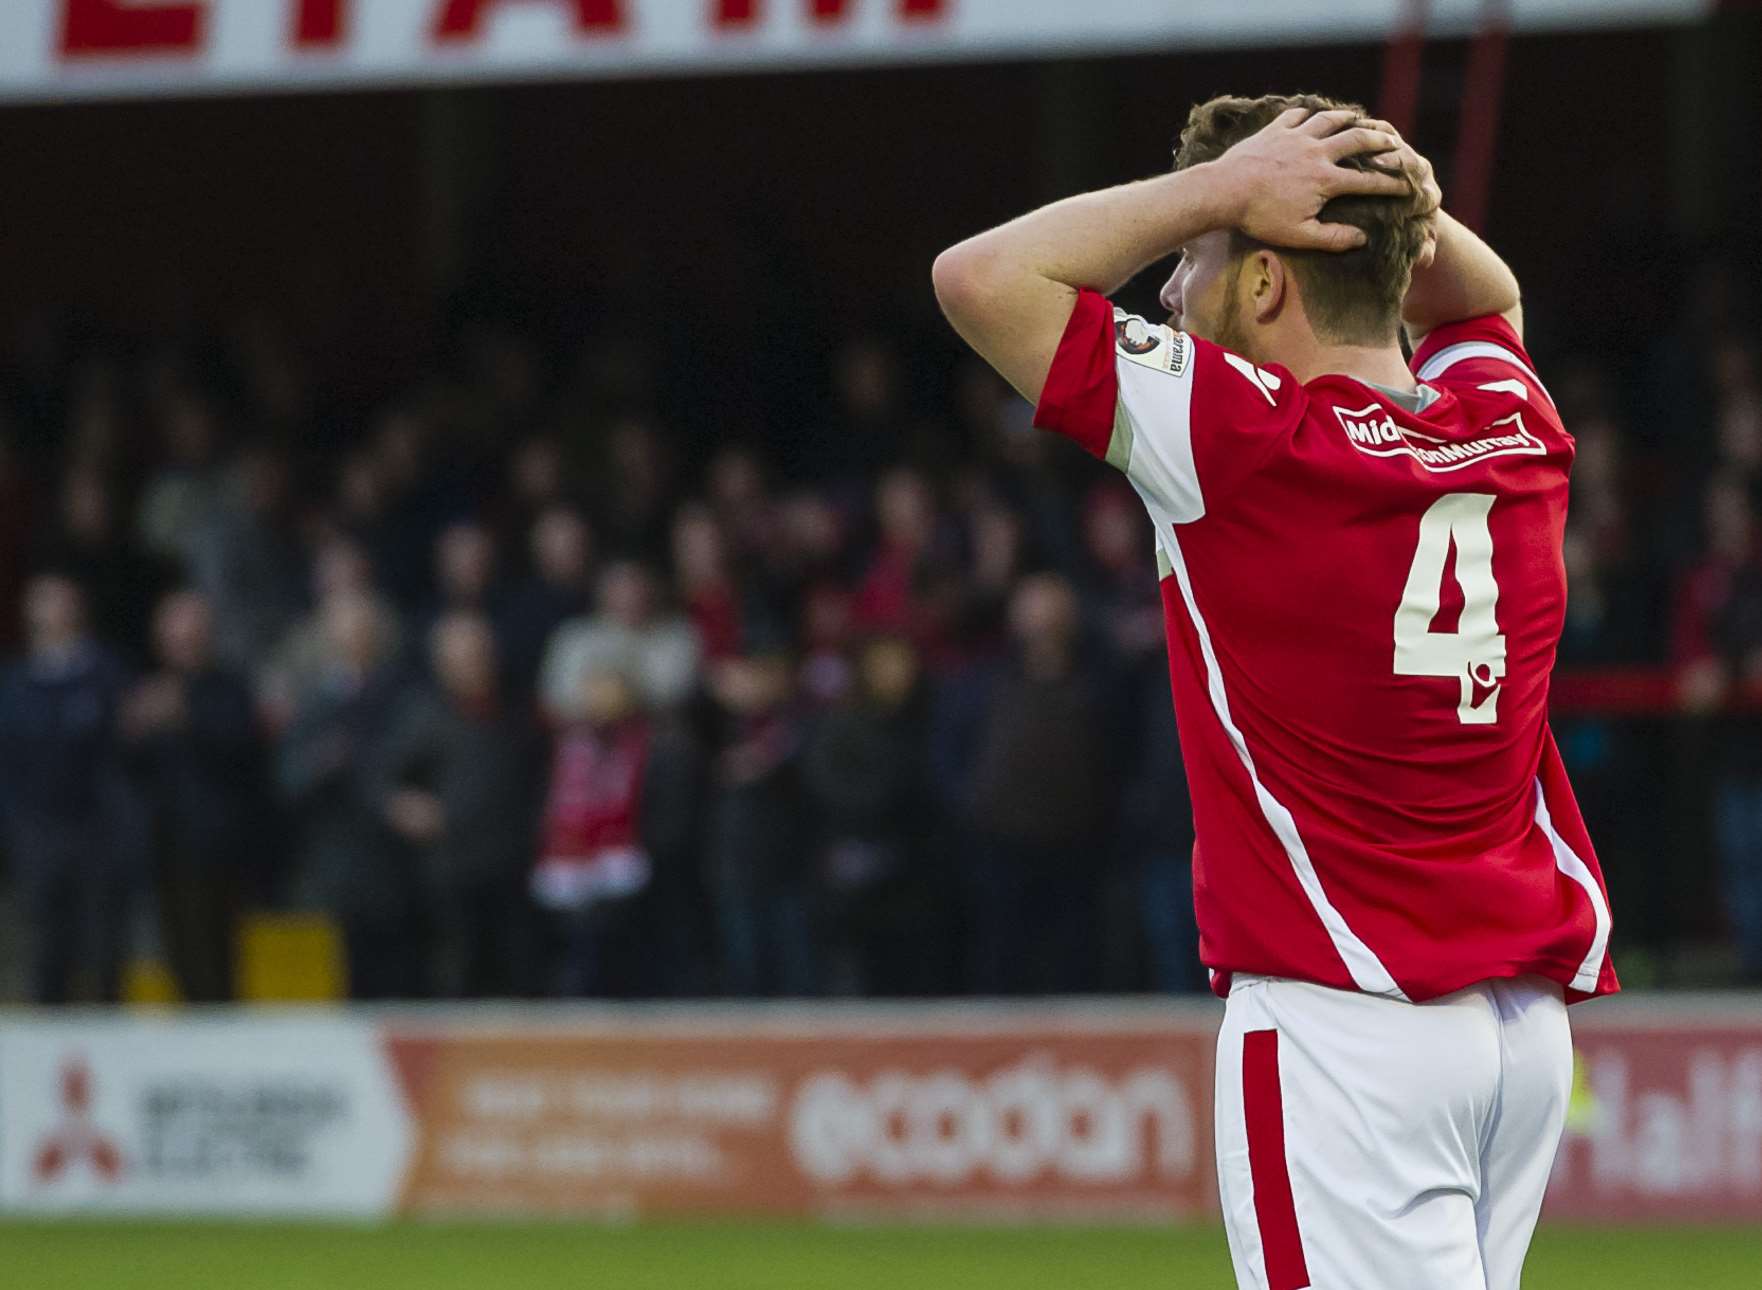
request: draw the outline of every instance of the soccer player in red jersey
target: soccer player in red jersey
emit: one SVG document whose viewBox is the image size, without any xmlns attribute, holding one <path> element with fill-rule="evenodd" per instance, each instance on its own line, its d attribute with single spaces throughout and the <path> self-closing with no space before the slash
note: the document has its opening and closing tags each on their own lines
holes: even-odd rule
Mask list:
<svg viewBox="0 0 1762 1290">
<path fill-rule="evenodd" d="M 1566 603 L 1562 543 L 1573 443 L 1523 346 L 1518 283 L 1499 257 L 1441 209 L 1429 165 L 1363 109 L 1309 97 L 1213 100 L 1192 110 L 1170 174 L 1061 201 L 959 244 L 936 260 L 937 297 L 958 332 L 1037 407 L 1036 421 L 1124 471 L 1154 521 L 1177 717 L 1196 821 L 1194 884 L 1203 958 L 1228 1006 L 1219 1040 L 1216 1110 L 1220 1192 L 1239 1283 L 1257 1289 L 1515 1290 L 1563 1126 L 1573 1064 L 1565 1004 L 1618 989 L 1607 951 L 1611 916 L 1599 869 L 1546 721 L 1548 684 Z M 1180 253 L 1161 300 L 1172 316 L 1165 326 L 1115 310 L 1105 298 L 1146 266 Z"/>
</svg>

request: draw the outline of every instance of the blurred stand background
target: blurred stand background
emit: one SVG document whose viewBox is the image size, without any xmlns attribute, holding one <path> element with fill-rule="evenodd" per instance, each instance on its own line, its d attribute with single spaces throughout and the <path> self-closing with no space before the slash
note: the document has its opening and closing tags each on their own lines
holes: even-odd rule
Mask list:
<svg viewBox="0 0 1762 1290">
<path fill-rule="evenodd" d="M 1188 104 L 1214 92 L 1303 87 L 1383 105 L 1437 161 L 1451 202 L 1476 217 L 1523 278 L 1530 345 L 1580 442 L 1555 722 L 1612 884 L 1624 977 L 1635 987 L 1762 980 L 1762 548 L 1756 528 L 1762 429 L 1757 212 L 1762 206 L 1758 14 L 1740 7 L 1669 27 L 1576 27 L 1600 6 L 1541 6 L 1571 29 L 1528 30 L 1531 6 L 1436 5 L 1441 39 L 1417 36 L 1428 5 L 1391 6 L 1343 33 L 1274 5 L 1257 39 L 1355 41 L 1242 47 L 1239 27 L 1164 29 L 1157 49 L 1081 57 L 1057 40 L 1034 61 L 947 65 L 955 5 L 708 9 L 718 41 L 818 21 L 822 53 L 909 65 L 754 75 L 362 90 L 344 58 L 335 93 L 227 94 L 225 36 L 241 7 L 65 2 L 49 62 L 5 106 L 8 234 L 0 242 L 0 621 L 15 658 L 0 685 L 6 872 L 5 994 L 16 999 L 237 996 L 245 953 L 293 953 L 294 992 L 374 997 L 942 994 L 1196 989 L 1183 811 L 1148 537 L 1117 480 L 1027 428 L 1029 410 L 955 345 L 925 285 L 937 249 L 1044 199 L 1162 169 Z M 459 5 L 436 7 L 432 80 L 468 51 L 574 36 L 596 76 L 639 8 Z M 373 45 L 387 19 L 304 3 L 290 34 Z M 171 95 L 81 102 L 132 80 Z M 1124 302 L 1155 311 L 1149 280 Z"/>
<path fill-rule="evenodd" d="M 0 1009 L 0 1207 L 8 1211 L 350 1215 L 742 1213 L 1091 1220 L 1216 1215 L 1208 1152 L 1211 1029 L 1189 902 L 1191 832 L 1168 689 L 1151 533 L 1120 480 L 1029 426 L 1030 410 L 954 342 L 927 289 L 938 249 L 1042 201 L 1165 169 L 1188 106 L 1217 92 L 1321 91 L 1387 114 L 1437 162 L 1450 206 L 1484 230 L 1523 279 L 1528 343 L 1578 442 L 1554 724 L 1609 878 L 1626 999 L 1583 1010 L 1578 1079 L 1550 1215 L 1618 1223 L 1762 1217 L 1762 1038 L 1752 986 L 1762 982 L 1762 12 L 1709 0 L 1201 0 L 1162 6 L 1116 0 L 374 0 L 16 0 L 0 9 L 0 902 L 0 1003 L 151 1003 L 135 1010 Z M 498 1003 L 273 1010 L 171 1004 L 354 1000 Z M 1151 273 L 1122 302 L 1155 313 Z"/>
</svg>

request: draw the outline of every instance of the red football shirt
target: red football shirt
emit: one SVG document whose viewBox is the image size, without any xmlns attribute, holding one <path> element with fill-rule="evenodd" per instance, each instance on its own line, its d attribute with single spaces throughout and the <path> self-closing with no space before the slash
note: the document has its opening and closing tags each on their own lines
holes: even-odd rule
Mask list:
<svg viewBox="0 0 1762 1290">
<path fill-rule="evenodd" d="M 1425 401 L 1417 414 L 1368 383 L 1332 373 L 1302 385 L 1283 367 L 1262 368 L 1202 339 L 1116 311 L 1101 295 L 1082 292 L 1046 382 L 1036 419 L 1124 471 L 1155 521 L 1176 712 L 1196 821 L 1194 879 L 1202 956 L 1222 994 L 1232 972 L 1253 972 L 1420 1001 L 1489 979 L 1536 973 L 1560 982 L 1574 1000 L 1619 988 L 1607 951 L 1611 918 L 1599 868 L 1547 723 L 1548 684 L 1567 598 L 1561 548 L 1574 445 L 1512 328 L 1494 316 L 1438 328 L 1413 357 Z"/>
</svg>

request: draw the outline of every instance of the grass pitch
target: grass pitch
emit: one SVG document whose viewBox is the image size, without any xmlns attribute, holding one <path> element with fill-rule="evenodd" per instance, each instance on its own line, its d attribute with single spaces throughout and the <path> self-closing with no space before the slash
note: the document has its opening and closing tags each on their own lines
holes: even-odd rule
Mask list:
<svg viewBox="0 0 1762 1290">
<path fill-rule="evenodd" d="M 539 1225 L 399 1225 L 381 1228 L 320 1225 L 166 1224 L 69 1221 L 0 1224 L 0 1286 L 31 1290 L 521 1290 L 554 1287 L 641 1290 L 1122 1290 L 1234 1290 L 1221 1229 L 1076 1229 L 842 1228 L 764 1224 L 662 1224 L 615 1228 L 559 1223 Z M 1526 1290 L 1754 1290 L 1762 1284 L 1762 1228 L 1595 1230 L 1552 1227 L 1539 1234 L 1525 1278 Z"/>
</svg>

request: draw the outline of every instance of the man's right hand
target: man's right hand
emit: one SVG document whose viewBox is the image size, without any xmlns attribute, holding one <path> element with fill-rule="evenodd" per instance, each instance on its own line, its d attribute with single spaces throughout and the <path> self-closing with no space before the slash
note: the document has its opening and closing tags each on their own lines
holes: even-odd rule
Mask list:
<svg viewBox="0 0 1762 1290">
<path fill-rule="evenodd" d="M 1412 196 L 1415 187 L 1407 176 L 1382 169 L 1356 169 L 1339 164 L 1347 157 L 1368 153 L 1386 155 L 1403 147 L 1398 135 L 1366 125 L 1350 109 L 1313 113 L 1294 107 L 1282 113 L 1263 129 L 1229 149 L 1214 164 L 1224 176 L 1223 187 L 1232 197 L 1227 224 L 1266 244 L 1294 248 L 1345 252 L 1363 244 L 1366 234 L 1352 225 L 1323 222 L 1318 215 L 1333 197 L 1350 194 L 1393 197 Z"/>
</svg>

